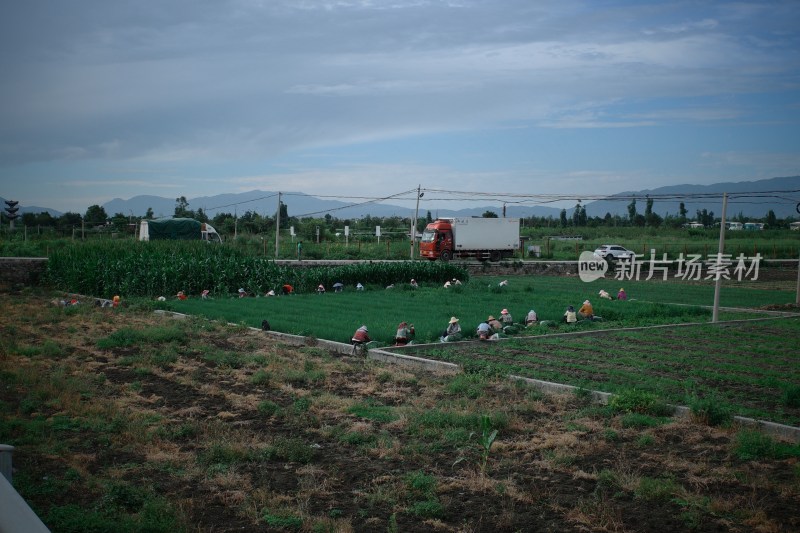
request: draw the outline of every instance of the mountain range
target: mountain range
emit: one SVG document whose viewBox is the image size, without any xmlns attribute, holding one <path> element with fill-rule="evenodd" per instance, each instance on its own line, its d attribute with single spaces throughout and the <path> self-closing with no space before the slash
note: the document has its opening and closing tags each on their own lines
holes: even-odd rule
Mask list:
<svg viewBox="0 0 800 533">
<path fill-rule="evenodd" d="M 684 203 L 689 218 L 693 218 L 696 212 L 705 209 L 719 216 L 722 209 L 720 196 L 724 192 L 735 195 L 729 200 L 727 216 L 764 217 L 769 209 L 773 210 L 779 219 L 798 215 L 797 209 L 800 201 L 800 175 L 751 181 L 718 183 L 710 185 L 673 185 L 648 190 L 626 191 L 584 204 L 588 216 L 603 216 L 607 213 L 627 216 L 631 197 L 636 197 L 637 213 L 644 213 L 647 195 L 654 198 L 653 211 L 661 216 L 678 214 L 680 201 Z M 340 219 L 355 218 L 367 215 L 378 217 L 398 216 L 403 218 L 414 216 L 414 209 L 385 203 L 369 203 L 355 204 L 334 200 L 322 199 L 302 193 L 283 193 L 282 199 L 290 216 L 324 216 L 327 212 Z M 201 207 L 210 218 L 219 213 L 244 213 L 248 211 L 270 216 L 275 213 L 277 206 L 277 192 L 255 190 L 243 193 L 200 197 L 188 199 L 188 209 L 195 210 Z M 126 200 L 117 198 L 101 205 L 110 216 L 118 213 L 143 217 L 150 208 L 156 217 L 173 215 L 176 204 L 176 199 L 149 195 L 139 195 Z M 488 210 L 502 215 L 503 205 L 490 205 L 456 210 L 429 207 L 423 203 L 420 207 L 420 217 L 430 210 L 433 216 L 479 216 Z M 507 206 L 506 217 L 546 216 L 559 217 L 562 209 L 546 206 L 514 206 Z M 53 209 L 20 204 L 19 214 L 48 212 L 55 218 L 64 214 Z M 658 196 L 716 195 L 715 198 L 662 199 Z M 759 197 L 735 197 L 736 193 L 754 193 L 762 193 Z M 793 191 L 776 195 L 764 195 L 772 191 Z M 571 206 L 566 212 L 570 217 L 575 206 Z"/>
</svg>

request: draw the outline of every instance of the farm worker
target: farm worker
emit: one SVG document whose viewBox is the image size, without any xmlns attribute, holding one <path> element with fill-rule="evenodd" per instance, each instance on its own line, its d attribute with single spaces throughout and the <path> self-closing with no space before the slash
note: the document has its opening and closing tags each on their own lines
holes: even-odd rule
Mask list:
<svg viewBox="0 0 800 533">
<path fill-rule="evenodd" d="M 271 289 L 265 295 L 265 296 L 270 297 L 270 296 L 274 296 L 276 295 L 275 291 Z"/>
<path fill-rule="evenodd" d="M 187 298 L 187 297 L 184 292 L 185 291 L 179 291 L 176 296 L 179 300 L 186 300 Z"/>
<path fill-rule="evenodd" d="M 120 297 L 119 295 L 115 295 L 112 300 L 112 303 L 113 307 L 118 307 L 120 303 Z"/>
<path fill-rule="evenodd" d="M 302 241 L 298 241 L 297 248 L 297 257 L 298 261 L 301 260 L 302 260 L 302 250 L 303 246 L 302 245 Z"/>
<path fill-rule="evenodd" d="M 371 341 L 371 339 L 368 334 L 368 328 L 364 325 L 363 325 L 357 329 L 353 336 L 351 340 L 351 344 L 365 344 Z"/>
<path fill-rule="evenodd" d="M 416 280 L 412 278 L 410 281 L 410 285 L 412 289 L 416 289 L 419 287 L 417 282 Z"/>
<path fill-rule="evenodd" d="M 501 287 L 504 287 L 508 285 L 508 280 L 504 280 L 500 282 L 497 284 Z"/>
<path fill-rule="evenodd" d="M 339 282 L 335 283 L 334 282 L 333 287 L 335 292 L 342 292 L 344 287 L 343 283 Z"/>
<path fill-rule="evenodd" d="M 284 295 L 288 295 L 292 293 L 293 291 L 293 286 L 289 284 L 284 284 L 282 287 L 282 292 Z"/>
<path fill-rule="evenodd" d="M 206 289 L 202 291 L 201 296 L 202 299 L 207 299 L 210 291 Z"/>
<path fill-rule="evenodd" d="M 449 288 L 451 286 L 451 282 L 450 281 L 446 281 L 444 284 L 444 288 Z"/>
<path fill-rule="evenodd" d="M 577 314 L 573 306 L 570 304 L 564 314 L 564 321 L 568 324 L 573 324 L 577 322 Z"/>
<path fill-rule="evenodd" d="M 387 286 L 386 287 L 387 290 L 392 289 L 394 288 L 394 284 L 391 284 Z"/>
<path fill-rule="evenodd" d="M 525 320 L 526 326 L 529 326 L 538 322 L 538 317 L 535 311 L 536 310 L 531 309 L 528 313 Z"/>
<path fill-rule="evenodd" d="M 492 315 L 489 315 L 488 319 L 487 317 L 487 322 L 494 332 L 497 332 L 502 331 L 503 327 L 502 323 L 498 320 Z"/>
<path fill-rule="evenodd" d="M 358 282 L 356 286 L 356 290 L 361 291 L 365 290 L 364 289 L 364 285 L 363 287 L 362 283 Z"/>
<path fill-rule="evenodd" d="M 583 319 L 592 319 L 594 315 L 592 306 L 589 300 L 585 300 L 582 305 L 578 312 L 579 317 Z"/>
<path fill-rule="evenodd" d="M 453 278 L 452 283 L 452 285 L 461 285 L 461 281 L 456 278 Z"/>
<path fill-rule="evenodd" d="M 492 334 L 492 329 L 490 325 L 486 322 L 481 322 L 476 329 L 476 333 L 480 341 L 481 340 L 488 340 Z"/>
<path fill-rule="evenodd" d="M 160 302 L 166 301 L 166 298 L 164 296 L 160 296 L 156 299 L 159 301 L 162 301 Z"/>
<path fill-rule="evenodd" d="M 623 301 L 627 300 L 627 295 L 624 289 L 625 288 L 620 288 L 620 289 L 617 295 L 617 299 Z"/>
<path fill-rule="evenodd" d="M 326 292 L 324 287 L 321 283 L 317 288 L 316 290 L 318 294 L 323 294 Z"/>
<path fill-rule="evenodd" d="M 241 287 L 238 291 L 238 295 L 240 299 L 241 298 L 248 296 L 247 295 L 246 291 L 242 288 Z"/>
<path fill-rule="evenodd" d="M 415 329 L 413 324 L 409 325 L 407 322 L 403 321 L 398 326 L 395 337 L 395 346 L 403 346 L 411 342 L 415 334 Z"/>
<path fill-rule="evenodd" d="M 613 300 L 612 296 L 606 291 L 601 289 L 599 292 L 600 299 L 601 298 L 607 299 L 609 300 Z"/>
<path fill-rule="evenodd" d="M 501 316 L 500 320 L 503 324 L 505 326 L 512 325 L 513 323 L 513 319 L 508 310 L 504 308 L 501 312 Z"/>
<path fill-rule="evenodd" d="M 461 340 L 462 337 L 460 324 L 459 323 L 459 319 L 455 317 L 451 317 L 447 327 L 440 339 L 441 342 L 452 342 L 456 341 Z"/>
</svg>

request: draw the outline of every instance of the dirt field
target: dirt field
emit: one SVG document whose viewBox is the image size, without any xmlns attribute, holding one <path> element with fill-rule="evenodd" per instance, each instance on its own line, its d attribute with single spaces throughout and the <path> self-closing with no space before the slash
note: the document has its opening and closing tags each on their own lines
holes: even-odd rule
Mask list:
<svg viewBox="0 0 800 533">
<path fill-rule="evenodd" d="M 15 486 L 53 531 L 496 531 L 800 531 L 800 471 L 795 446 L 783 447 L 738 428 L 713 428 L 686 419 L 665 419 L 592 405 L 582 396 L 546 396 L 518 385 L 479 375 L 432 375 L 349 357 L 334 356 L 314 347 L 293 348 L 277 344 L 257 331 L 199 321 L 159 317 L 144 308 L 63 307 L 48 293 L 3 291 L 0 295 L 0 442 L 15 445 Z"/>
</svg>

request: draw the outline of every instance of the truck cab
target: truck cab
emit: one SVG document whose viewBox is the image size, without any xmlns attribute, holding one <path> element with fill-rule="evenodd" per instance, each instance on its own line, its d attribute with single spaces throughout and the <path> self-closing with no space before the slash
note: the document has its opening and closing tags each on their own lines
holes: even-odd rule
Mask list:
<svg viewBox="0 0 800 533">
<path fill-rule="evenodd" d="M 432 260 L 440 258 L 444 261 L 448 261 L 453 258 L 454 243 L 452 227 L 450 222 L 442 220 L 437 220 L 427 225 L 422 235 L 420 242 L 420 257 Z"/>
</svg>

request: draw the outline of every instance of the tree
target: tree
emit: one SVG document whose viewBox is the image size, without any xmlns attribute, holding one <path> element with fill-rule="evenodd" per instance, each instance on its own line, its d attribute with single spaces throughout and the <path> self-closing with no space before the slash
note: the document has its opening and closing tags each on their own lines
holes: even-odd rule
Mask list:
<svg viewBox="0 0 800 533">
<path fill-rule="evenodd" d="M 567 225 L 567 218 L 566 209 L 562 209 L 560 213 L 560 226 L 564 229 Z"/>
<path fill-rule="evenodd" d="M 193 218 L 195 214 L 188 209 L 189 204 L 185 196 L 181 196 L 181 197 L 175 199 L 176 203 L 174 213 L 174 217 L 189 218 Z"/>
<path fill-rule="evenodd" d="M 426 218 L 426 222 L 429 223 L 433 222 L 433 220 L 432 215 L 430 211 L 427 211 Z"/>
<path fill-rule="evenodd" d="M 680 202 L 679 207 L 679 217 L 685 220 L 688 213 L 688 211 L 685 206 L 684 202 Z"/>
<path fill-rule="evenodd" d="M 114 228 L 114 230 L 119 231 L 124 231 L 128 226 L 130 222 L 130 218 L 122 213 L 116 213 L 111 219 L 111 223 Z"/>
<path fill-rule="evenodd" d="M 145 219 L 150 220 L 154 219 L 154 215 L 152 207 L 148 207 L 148 208 L 145 215 Z"/>
<path fill-rule="evenodd" d="M 495 212 L 488 210 L 482 214 L 483 219 L 484 218 L 498 218 L 498 216 Z"/>
<path fill-rule="evenodd" d="M 574 209 L 572 217 L 572 221 L 573 225 L 577 227 L 578 226 L 580 225 L 580 217 L 581 207 L 580 200 L 576 205 Z"/>
<path fill-rule="evenodd" d="M 777 223 L 777 219 L 776 215 L 772 209 L 770 209 L 767 213 L 765 220 L 765 222 L 768 228 L 775 228 L 779 225 Z"/>
<path fill-rule="evenodd" d="M 657 227 L 661 226 L 663 219 L 657 214 L 653 212 L 653 199 L 648 197 L 647 196 L 646 208 L 644 218 L 645 216 L 645 225 L 652 227 Z"/>
<path fill-rule="evenodd" d="M 95 226 L 105 225 L 109 217 L 108 216 L 104 208 L 96 204 L 89 207 L 86 212 L 84 216 L 84 220 L 87 225 Z"/>
<path fill-rule="evenodd" d="M 75 213 L 71 212 L 67 212 L 57 219 L 57 226 L 60 228 L 65 228 L 80 227 L 82 224 L 82 218 L 80 214 Z"/>
<path fill-rule="evenodd" d="M 636 202 L 635 197 L 627 207 L 629 222 L 635 225 L 637 215 Z"/>
</svg>

